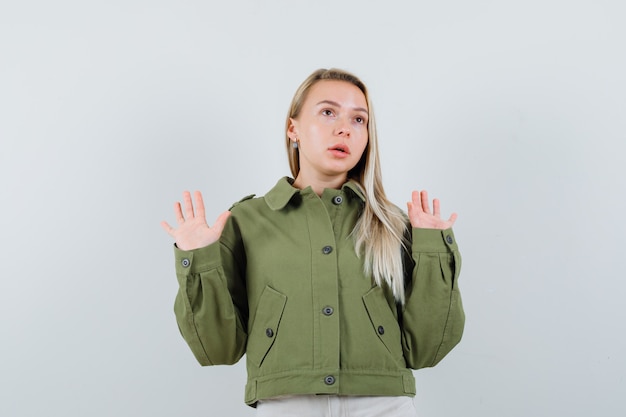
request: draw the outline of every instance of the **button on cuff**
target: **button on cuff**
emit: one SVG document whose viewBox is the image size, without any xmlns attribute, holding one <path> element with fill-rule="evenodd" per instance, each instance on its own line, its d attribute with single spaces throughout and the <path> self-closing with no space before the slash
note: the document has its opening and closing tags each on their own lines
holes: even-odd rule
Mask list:
<svg viewBox="0 0 626 417">
<path fill-rule="evenodd" d="M 178 272 L 186 275 L 189 274 L 207 271 L 217 268 L 221 264 L 220 243 L 216 242 L 205 247 L 187 251 L 181 249 L 174 245 L 175 265 Z"/>
<path fill-rule="evenodd" d="M 454 238 L 454 234 L 452 229 L 441 230 L 435 229 L 430 229 L 412 228 L 412 248 L 414 253 L 435 252 L 448 252 L 457 250 L 457 244 Z"/>
</svg>

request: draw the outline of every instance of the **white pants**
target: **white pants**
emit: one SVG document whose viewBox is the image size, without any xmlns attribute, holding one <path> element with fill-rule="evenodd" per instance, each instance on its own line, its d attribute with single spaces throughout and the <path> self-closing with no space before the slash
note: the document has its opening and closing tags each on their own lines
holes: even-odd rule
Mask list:
<svg viewBox="0 0 626 417">
<path fill-rule="evenodd" d="M 257 405 L 257 417 L 392 417 L 417 417 L 412 397 L 400 396 L 395 397 L 373 396 L 347 396 L 325 395 L 301 395 L 297 396 L 289 396 L 259 401 Z"/>
</svg>

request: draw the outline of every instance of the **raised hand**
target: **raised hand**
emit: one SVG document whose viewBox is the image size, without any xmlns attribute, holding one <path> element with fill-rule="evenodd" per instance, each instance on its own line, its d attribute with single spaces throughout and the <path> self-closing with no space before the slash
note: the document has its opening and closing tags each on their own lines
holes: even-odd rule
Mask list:
<svg viewBox="0 0 626 417">
<path fill-rule="evenodd" d="M 433 207 L 432 214 L 430 209 L 427 191 L 412 191 L 412 201 L 407 203 L 408 210 L 408 214 L 411 224 L 415 228 L 423 228 L 444 230 L 452 227 L 457 218 L 457 214 L 453 213 L 448 220 L 441 219 L 440 212 L 440 203 L 438 199 L 433 199 Z"/>
<path fill-rule="evenodd" d="M 165 221 L 161 221 L 161 225 L 166 232 L 175 239 L 177 247 L 182 250 L 191 250 L 204 247 L 217 241 L 220 237 L 226 222 L 230 214 L 229 211 L 222 213 L 217 219 L 213 227 L 209 227 L 206 221 L 205 213 L 205 209 L 201 193 L 197 190 L 194 194 L 196 202 L 196 208 L 195 212 L 190 192 L 186 191 L 183 193 L 184 215 L 180 202 L 175 202 L 174 209 L 178 228 L 174 228 Z"/>
</svg>

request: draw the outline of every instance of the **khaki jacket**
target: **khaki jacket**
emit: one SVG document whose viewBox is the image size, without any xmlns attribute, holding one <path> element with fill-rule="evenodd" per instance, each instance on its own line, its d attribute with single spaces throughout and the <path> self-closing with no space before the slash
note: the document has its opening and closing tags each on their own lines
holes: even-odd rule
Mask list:
<svg viewBox="0 0 626 417">
<path fill-rule="evenodd" d="M 219 242 L 193 251 L 175 250 L 176 274 L 180 285 L 174 308 L 180 331 L 201 365 L 234 364 L 246 353 L 248 378 L 245 393 L 246 404 L 253 405 L 259 400 L 281 395 L 310 394 L 414 396 L 415 382 L 411 369 L 434 366 L 460 341 L 464 326 L 464 314 L 457 282 L 462 261 L 452 230 L 412 229 L 411 257 L 407 262 L 407 298 L 404 306 L 397 305 L 389 289 L 377 286 L 363 273 L 363 261 L 356 255 L 351 234 L 365 200 L 356 185 L 349 181 L 340 190 L 326 189 L 320 198 L 311 188 L 300 190 L 291 186 L 291 180 L 283 177 L 265 197 L 249 197 L 234 205 Z"/>
</svg>

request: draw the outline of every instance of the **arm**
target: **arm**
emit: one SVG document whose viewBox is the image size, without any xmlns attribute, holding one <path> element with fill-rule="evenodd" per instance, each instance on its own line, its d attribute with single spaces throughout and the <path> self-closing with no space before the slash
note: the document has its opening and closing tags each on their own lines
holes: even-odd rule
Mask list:
<svg viewBox="0 0 626 417">
<path fill-rule="evenodd" d="M 174 309 L 180 332 L 201 365 L 234 364 L 244 355 L 247 336 L 245 327 L 247 306 L 245 286 L 238 269 L 232 268 L 236 263 L 232 252 L 223 244 L 216 242 L 206 247 L 186 252 L 175 247 L 176 274 L 179 284 L 179 289 L 175 300 Z"/>
<path fill-rule="evenodd" d="M 242 254 L 235 245 L 227 243 L 236 241 L 233 221 L 228 221 L 229 213 L 225 212 L 218 219 L 213 227 L 208 227 L 204 215 L 204 208 L 201 195 L 197 192 L 196 199 L 197 213 L 194 213 L 189 193 L 184 193 L 186 220 L 182 214 L 180 204 L 174 205 L 179 227 L 176 230 L 163 221 L 163 228 L 175 238 L 175 266 L 179 287 L 174 306 L 177 322 L 181 333 L 201 365 L 231 364 L 237 362 L 245 352 L 246 338 L 247 304 L 244 279 L 242 273 L 244 262 L 237 254 Z"/>
<path fill-rule="evenodd" d="M 403 346 L 405 358 L 409 367 L 415 369 L 434 366 L 461 340 L 465 318 L 457 282 L 461 266 L 461 257 L 451 228 L 457 217 L 454 213 L 447 221 L 440 218 L 439 200 L 433 200 L 433 214 L 429 208 L 427 192 L 413 192 L 412 201 L 408 203 L 408 212 L 412 227 L 412 238 L 411 253 L 413 268 L 407 288 L 407 298 L 400 315 L 403 333 Z"/>
<path fill-rule="evenodd" d="M 412 257 L 414 264 L 411 283 L 407 289 L 407 297 L 402 313 L 403 345 L 404 355 L 410 368 L 416 369 L 434 366 L 456 346 L 460 340 L 463 332 L 465 317 L 457 281 L 461 265 L 461 257 L 452 230 L 422 229 L 412 228 Z"/>
</svg>

